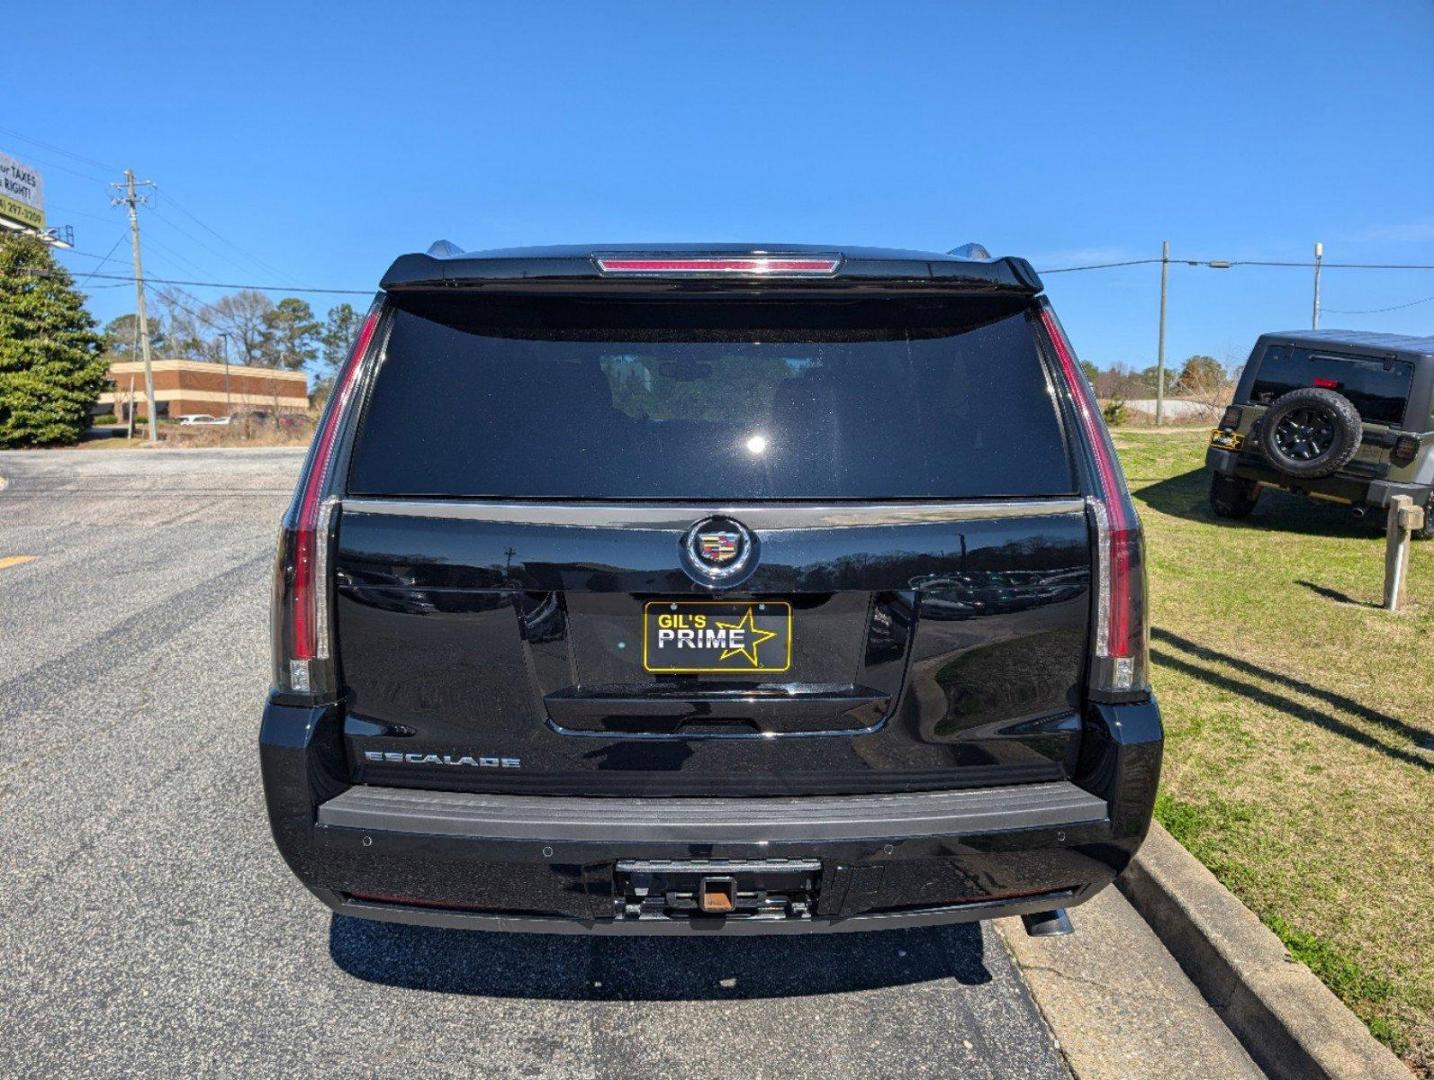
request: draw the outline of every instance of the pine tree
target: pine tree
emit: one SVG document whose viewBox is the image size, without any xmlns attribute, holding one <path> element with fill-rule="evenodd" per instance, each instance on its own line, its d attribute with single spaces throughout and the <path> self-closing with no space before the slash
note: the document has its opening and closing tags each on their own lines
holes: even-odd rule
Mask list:
<svg viewBox="0 0 1434 1080">
<path fill-rule="evenodd" d="M 66 444 L 76 442 L 89 426 L 92 407 L 105 382 L 107 367 L 95 321 L 83 306 L 83 296 L 74 289 L 71 275 L 54 261 L 49 247 L 36 237 L 22 234 L 0 235 L 0 447 Z"/>
</svg>

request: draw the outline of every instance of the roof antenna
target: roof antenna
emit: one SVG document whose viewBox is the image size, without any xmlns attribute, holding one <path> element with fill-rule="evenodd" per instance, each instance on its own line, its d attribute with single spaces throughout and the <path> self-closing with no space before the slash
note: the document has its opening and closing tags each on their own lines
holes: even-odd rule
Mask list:
<svg viewBox="0 0 1434 1080">
<path fill-rule="evenodd" d="M 955 257 L 972 260 L 989 260 L 993 257 L 984 245 L 973 242 L 952 249 L 946 253 Z"/>
<path fill-rule="evenodd" d="M 463 254 L 462 249 L 447 239 L 438 239 L 427 250 L 427 255 L 435 257 L 450 257 Z"/>
</svg>

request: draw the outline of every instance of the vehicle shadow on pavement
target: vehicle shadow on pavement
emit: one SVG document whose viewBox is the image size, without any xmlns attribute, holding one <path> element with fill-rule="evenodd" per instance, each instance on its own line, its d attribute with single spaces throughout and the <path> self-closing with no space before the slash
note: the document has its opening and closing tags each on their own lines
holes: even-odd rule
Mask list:
<svg viewBox="0 0 1434 1080">
<path fill-rule="evenodd" d="M 1349 509 L 1273 490 L 1264 490 L 1251 516 L 1244 520 L 1219 519 L 1212 513 L 1208 500 L 1211 471 L 1205 467 L 1142 486 L 1139 476 L 1130 476 L 1132 499 L 1162 513 L 1232 529 L 1248 529 L 1330 537 L 1375 539 L 1380 535 L 1382 523 L 1381 511 L 1370 511 L 1372 516 L 1360 520 Z"/>
<path fill-rule="evenodd" d="M 339 967 L 356 978 L 402 988 L 492 997 L 564 1000 L 732 1000 L 824 995 L 947 979 L 974 986 L 993 980 L 983 961 L 983 934 L 977 924 L 903 930 L 742 938 L 662 937 L 611 937 L 559 934 L 496 933 L 383 923 L 334 914 L 330 929 L 330 956 Z"/>
<path fill-rule="evenodd" d="M 1231 693 L 1255 700 L 1268 707 L 1337 734 L 1391 757 L 1427 770 L 1434 770 L 1434 762 L 1416 753 L 1388 743 L 1335 717 L 1327 710 L 1311 706 L 1272 690 L 1271 686 L 1283 686 L 1291 691 L 1317 700 L 1421 747 L 1428 745 L 1429 733 L 1335 691 L 1329 690 L 1196 643 L 1162 628 L 1151 629 L 1151 641 L 1169 649 L 1152 648 L 1152 657 L 1156 662 Z M 1249 677 L 1246 681 L 1205 665 L 1217 664 Z M 1180 650 L 1180 656 L 1168 649 Z"/>
</svg>

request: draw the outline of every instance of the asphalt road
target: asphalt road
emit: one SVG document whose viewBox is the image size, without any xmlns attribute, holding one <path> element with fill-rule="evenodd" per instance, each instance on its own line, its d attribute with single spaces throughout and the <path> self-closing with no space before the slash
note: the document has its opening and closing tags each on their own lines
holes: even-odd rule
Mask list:
<svg viewBox="0 0 1434 1080">
<path fill-rule="evenodd" d="M 271 843 L 261 797 L 255 734 L 267 681 L 267 610 L 272 541 L 301 456 L 290 451 L 139 451 L 0 453 L 0 705 L 4 752 L 0 756 L 0 1074 L 7 1076 L 244 1076 L 863 1077 L 1062 1078 L 1068 1073 L 1001 939 L 987 926 L 790 939 L 655 940 L 485 934 L 387 926 L 334 917 L 293 879 Z"/>
</svg>

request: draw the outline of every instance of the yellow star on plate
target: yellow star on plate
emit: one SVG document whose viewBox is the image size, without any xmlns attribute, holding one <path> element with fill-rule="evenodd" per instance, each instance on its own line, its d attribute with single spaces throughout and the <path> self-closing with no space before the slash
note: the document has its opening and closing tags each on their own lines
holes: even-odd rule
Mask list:
<svg viewBox="0 0 1434 1080">
<path fill-rule="evenodd" d="M 716 626 L 721 629 L 732 630 L 741 630 L 750 635 L 747 647 L 726 649 L 719 658 L 719 662 L 737 654 L 743 654 L 755 669 L 758 665 L 757 649 L 760 645 L 778 636 L 776 632 L 768 631 L 757 628 L 754 621 L 753 610 L 750 606 L 742 618 L 736 624 L 717 621 Z"/>
</svg>

